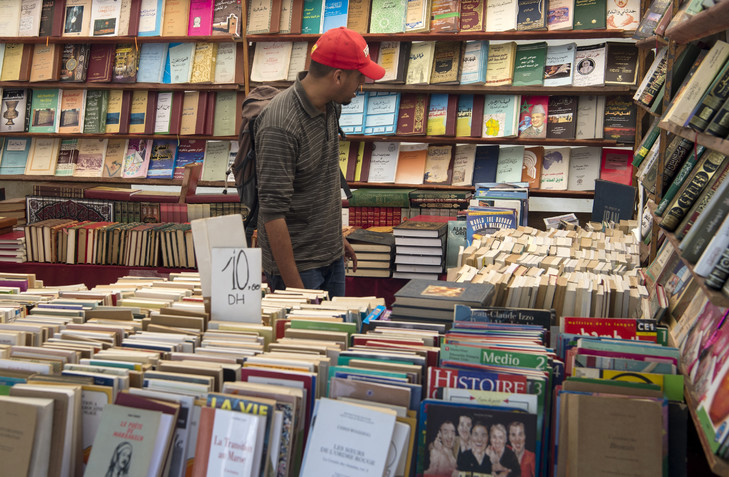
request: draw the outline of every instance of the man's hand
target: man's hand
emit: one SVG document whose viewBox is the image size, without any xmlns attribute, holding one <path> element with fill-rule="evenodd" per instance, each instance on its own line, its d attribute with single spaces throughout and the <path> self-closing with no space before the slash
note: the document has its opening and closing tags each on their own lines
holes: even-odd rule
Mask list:
<svg viewBox="0 0 729 477">
<path fill-rule="evenodd" d="M 352 269 L 355 273 L 357 270 L 357 257 L 355 252 L 351 245 L 346 239 L 343 239 L 344 251 L 344 256 L 347 263 L 351 261 L 352 263 Z"/>
</svg>

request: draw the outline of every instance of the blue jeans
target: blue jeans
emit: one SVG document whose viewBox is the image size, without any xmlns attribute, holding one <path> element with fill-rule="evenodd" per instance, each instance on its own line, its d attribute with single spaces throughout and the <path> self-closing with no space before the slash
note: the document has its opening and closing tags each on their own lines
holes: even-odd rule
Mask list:
<svg viewBox="0 0 729 477">
<path fill-rule="evenodd" d="M 330 265 L 300 272 L 300 276 L 302 280 L 304 287 L 308 289 L 316 289 L 325 290 L 329 293 L 329 297 L 345 295 L 345 274 L 344 259 L 340 258 L 331 263 Z M 265 273 L 267 281 L 273 291 L 286 288 L 283 280 L 280 275 L 273 275 Z"/>
</svg>

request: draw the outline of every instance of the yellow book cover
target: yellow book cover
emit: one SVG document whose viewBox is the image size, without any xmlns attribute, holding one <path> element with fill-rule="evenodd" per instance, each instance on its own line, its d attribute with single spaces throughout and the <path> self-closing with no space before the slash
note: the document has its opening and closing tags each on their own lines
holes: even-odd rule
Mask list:
<svg viewBox="0 0 729 477">
<path fill-rule="evenodd" d="M 347 18 L 347 28 L 362 34 L 368 33 L 370 12 L 370 0 L 350 0 Z"/>
<path fill-rule="evenodd" d="M 29 81 L 33 82 L 58 80 L 60 71 L 61 51 L 62 45 L 58 44 L 35 44 L 34 48 Z"/>
<path fill-rule="evenodd" d="M 184 96 L 182 110 L 182 115 L 180 127 L 180 135 L 194 135 L 195 133 L 198 111 L 198 106 L 200 95 L 200 91 L 185 91 Z"/>
<path fill-rule="evenodd" d="M 356 182 L 361 180 L 361 173 L 364 155 L 365 146 L 365 142 L 360 142 L 357 155 L 357 161 L 355 171 L 355 176 L 354 180 Z"/>
<path fill-rule="evenodd" d="M 121 177 L 123 161 L 127 149 L 128 139 L 110 139 L 107 144 L 106 154 L 102 173 L 102 177 Z"/>
<path fill-rule="evenodd" d="M 147 106 L 148 106 L 148 90 L 134 90 L 132 96 L 130 113 L 129 134 L 143 134 L 145 130 Z"/>
<path fill-rule="evenodd" d="M 486 74 L 486 86 L 492 86 L 512 85 L 513 75 L 516 46 L 516 42 L 508 42 L 501 44 L 493 44 L 489 46 Z"/>
<path fill-rule="evenodd" d="M 348 141 L 339 141 L 339 163 L 342 174 L 346 175 L 347 171 L 347 166 L 349 154 L 350 147 L 351 143 Z"/>
<path fill-rule="evenodd" d="M 59 133 L 68 134 L 78 134 L 82 132 L 82 128 L 84 121 L 84 112 L 86 100 L 86 90 L 64 90 L 61 99 L 59 126 Z"/>
<path fill-rule="evenodd" d="M 215 80 L 215 69 L 218 43 L 204 42 L 197 42 L 195 48 L 195 52 L 190 83 L 213 83 Z"/>
<path fill-rule="evenodd" d="M 107 116 L 105 133 L 119 133 L 120 119 L 122 109 L 123 91 L 121 90 L 109 90 L 108 103 L 106 116 Z"/>
<path fill-rule="evenodd" d="M 23 52 L 25 45 L 21 43 L 6 43 L 4 57 L 2 65 L 2 72 L 0 75 L 0 81 L 18 81 L 20 78 L 21 66 L 23 58 Z"/>
<path fill-rule="evenodd" d="M 170 36 L 182 37 L 187 36 L 188 30 L 189 13 L 190 7 L 190 0 L 166 0 L 164 6 L 164 11 L 162 28 L 162 32 L 161 36 L 165 37 Z"/>
<path fill-rule="evenodd" d="M 54 175 L 60 146 L 61 138 L 47 138 L 40 137 L 33 138 L 25 171 L 25 175 Z"/>
</svg>

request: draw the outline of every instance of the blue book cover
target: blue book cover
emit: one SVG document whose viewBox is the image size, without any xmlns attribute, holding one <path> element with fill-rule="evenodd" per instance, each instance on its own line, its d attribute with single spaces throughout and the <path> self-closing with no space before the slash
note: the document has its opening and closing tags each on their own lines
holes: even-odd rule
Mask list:
<svg viewBox="0 0 729 477">
<path fill-rule="evenodd" d="M 161 36 L 162 18 L 164 10 L 164 0 L 142 0 L 140 12 L 138 32 L 138 36 Z"/>
<path fill-rule="evenodd" d="M 397 125 L 397 119 L 399 108 L 400 96 L 400 92 L 367 92 L 368 96 L 366 106 L 365 128 L 364 135 L 380 135 L 395 134 Z"/>
<path fill-rule="evenodd" d="M 519 109 L 521 101 L 520 95 L 485 95 L 482 137 L 509 137 L 518 135 L 517 125 Z"/>
<path fill-rule="evenodd" d="M 192 163 L 203 162 L 205 153 L 206 141 L 198 139 L 193 140 L 187 139 L 181 140 L 177 151 L 173 179 L 183 179 L 185 166 Z"/>
<path fill-rule="evenodd" d="M 467 213 L 466 223 L 467 243 L 471 244 L 475 234 L 482 235 L 489 235 L 501 229 L 516 229 L 518 225 L 517 216 L 517 212 L 512 209 L 481 207 L 477 210 L 469 210 Z"/>
<path fill-rule="evenodd" d="M 367 104 L 368 93 L 358 92 L 356 95 L 348 105 L 343 105 L 341 111 L 341 115 L 339 120 L 339 124 L 345 134 L 363 134 L 364 130 L 365 115 Z"/>
<path fill-rule="evenodd" d="M 481 182 L 495 182 L 496 176 L 499 153 L 499 145 L 477 145 L 474 166 L 473 183 L 475 184 Z"/>
<path fill-rule="evenodd" d="M 463 54 L 460 84 L 485 84 L 488 53 L 488 41 L 484 40 L 472 40 L 466 42 L 466 46 Z"/>
<path fill-rule="evenodd" d="M 177 149 L 177 139 L 161 139 L 159 140 L 154 140 L 151 155 L 150 162 L 147 174 L 147 178 L 166 178 L 173 179 Z"/>
<path fill-rule="evenodd" d="M 321 33 L 324 0 L 304 0 L 301 34 L 317 34 Z"/>
<path fill-rule="evenodd" d="M 0 175 L 5 175 L 24 174 L 32 140 L 28 138 L 23 139 L 19 138 L 6 138 L 5 144 L 2 153 L 2 160 L 0 163 Z"/>
<path fill-rule="evenodd" d="M 162 76 L 162 83 L 167 84 L 172 84 L 171 71 L 171 66 L 169 54 L 169 49 L 176 46 L 182 44 L 179 42 L 168 43 L 167 53 L 165 54 L 164 69 Z"/>
<path fill-rule="evenodd" d="M 323 19 L 322 33 L 334 28 L 337 28 L 341 26 L 346 27 L 347 25 L 349 0 L 325 0 L 324 6 Z"/>
<path fill-rule="evenodd" d="M 168 43 L 143 43 L 141 48 L 137 78 L 137 82 L 162 83 L 168 54 Z"/>
</svg>

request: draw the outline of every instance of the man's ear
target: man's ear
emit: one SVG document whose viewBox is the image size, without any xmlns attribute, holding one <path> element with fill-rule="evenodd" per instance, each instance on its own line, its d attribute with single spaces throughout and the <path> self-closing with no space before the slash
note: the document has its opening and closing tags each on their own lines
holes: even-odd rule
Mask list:
<svg viewBox="0 0 729 477">
<path fill-rule="evenodd" d="M 334 69 L 332 72 L 332 80 L 333 80 L 335 84 L 339 85 L 343 83 L 345 74 L 344 70 L 338 69 Z"/>
</svg>

